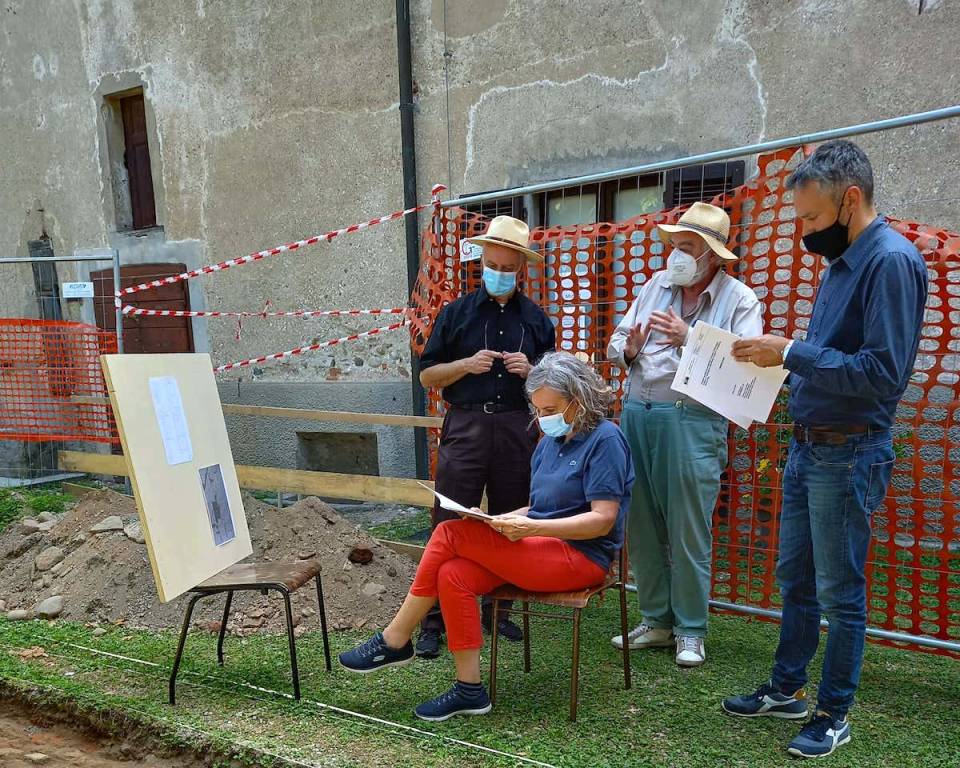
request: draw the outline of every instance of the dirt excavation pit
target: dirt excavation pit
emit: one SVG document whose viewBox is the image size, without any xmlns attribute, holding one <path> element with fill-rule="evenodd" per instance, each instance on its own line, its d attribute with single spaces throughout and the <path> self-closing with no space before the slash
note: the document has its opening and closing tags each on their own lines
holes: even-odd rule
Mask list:
<svg viewBox="0 0 960 768">
<path fill-rule="evenodd" d="M 48 768 L 198 768 L 205 764 L 189 756 L 166 758 L 149 754 L 141 755 L 130 745 L 95 736 L 85 734 L 62 725 L 38 720 L 27 715 L 11 702 L 0 702 L 0 766 L 7 768 L 34 768 L 39 765 Z"/>
<path fill-rule="evenodd" d="M 10 619 L 61 618 L 95 624 L 121 623 L 130 627 L 155 629 L 180 627 L 185 606 L 184 597 L 160 605 L 133 499 L 110 491 L 96 491 L 84 497 L 61 517 L 45 514 L 13 524 L 0 536 L 0 613 Z M 321 560 L 323 587 L 328 622 L 331 629 L 355 629 L 381 627 L 392 617 L 406 593 L 416 568 L 411 560 L 382 545 L 319 499 L 309 497 L 281 510 L 245 494 L 244 503 L 254 551 L 252 561 L 291 561 L 315 558 Z M 235 596 L 227 630 L 239 635 L 263 630 L 281 632 L 285 624 L 282 598 L 275 592 L 266 597 L 246 591 Z M 319 628 L 317 593 L 310 583 L 292 595 L 296 633 Z M 201 599 L 194 614 L 195 624 L 208 631 L 218 631 L 222 616 L 223 596 Z"/>
</svg>

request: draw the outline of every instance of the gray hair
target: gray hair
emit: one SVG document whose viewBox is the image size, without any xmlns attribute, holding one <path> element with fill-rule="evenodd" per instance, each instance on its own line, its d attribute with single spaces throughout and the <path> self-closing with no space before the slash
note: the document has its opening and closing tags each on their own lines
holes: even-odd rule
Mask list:
<svg viewBox="0 0 960 768">
<path fill-rule="evenodd" d="M 872 166 L 865 152 L 855 143 L 844 140 L 833 140 L 820 145 L 811 156 L 802 161 L 785 182 L 787 190 L 813 182 L 817 182 L 822 190 L 831 195 L 838 204 L 844 192 L 849 186 L 857 186 L 862 192 L 867 203 L 873 202 L 874 184 Z"/>
<path fill-rule="evenodd" d="M 548 387 L 570 400 L 574 400 L 582 406 L 574 420 L 573 427 L 574 431 L 590 431 L 600 424 L 607 416 L 614 398 L 612 390 L 597 373 L 593 367 L 571 354 L 564 352 L 552 352 L 544 355 L 528 374 L 526 382 L 526 390 L 528 397 L 541 388 Z"/>
</svg>

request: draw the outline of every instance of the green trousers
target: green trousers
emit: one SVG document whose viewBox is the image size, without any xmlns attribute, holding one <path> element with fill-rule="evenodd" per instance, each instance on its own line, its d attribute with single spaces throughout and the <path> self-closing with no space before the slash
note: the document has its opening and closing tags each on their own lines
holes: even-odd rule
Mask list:
<svg viewBox="0 0 960 768">
<path fill-rule="evenodd" d="M 707 629 L 712 553 L 712 517 L 719 493 L 721 474 L 727 463 L 727 420 L 704 408 L 679 402 L 660 403 L 631 400 L 624 405 L 621 426 L 631 447 L 636 475 L 627 527 L 628 552 L 644 621 L 651 627 L 672 629 L 676 635 L 704 637 Z"/>
</svg>

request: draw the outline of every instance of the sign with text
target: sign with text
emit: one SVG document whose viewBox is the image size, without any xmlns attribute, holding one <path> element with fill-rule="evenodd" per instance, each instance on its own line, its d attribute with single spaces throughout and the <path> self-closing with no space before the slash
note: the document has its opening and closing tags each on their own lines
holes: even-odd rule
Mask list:
<svg viewBox="0 0 960 768">
<path fill-rule="evenodd" d="M 94 282 L 66 282 L 61 284 L 61 294 L 63 298 L 71 299 L 78 298 L 94 298 Z"/>
</svg>

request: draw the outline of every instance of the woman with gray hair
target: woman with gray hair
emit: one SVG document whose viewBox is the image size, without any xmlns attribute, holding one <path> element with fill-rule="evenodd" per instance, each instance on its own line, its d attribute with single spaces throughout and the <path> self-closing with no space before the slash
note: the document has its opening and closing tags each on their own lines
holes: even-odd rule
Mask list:
<svg viewBox="0 0 960 768">
<path fill-rule="evenodd" d="M 481 715 L 490 711 L 491 703 L 480 679 L 480 652 L 483 642 L 477 598 L 508 582 L 528 591 L 550 592 L 579 590 L 601 583 L 624 539 L 624 523 L 635 473 L 628 445 L 619 428 L 605 417 L 613 397 L 610 389 L 592 367 L 567 353 L 547 353 L 527 375 L 526 390 L 543 434 L 531 461 L 531 489 L 529 506 L 485 520 L 469 518 L 441 523 L 430 538 L 408 595 L 396 616 L 384 630 L 338 658 L 349 671 L 364 673 L 412 662 L 415 656 L 410 637 L 420 621 L 439 599 L 458 676 L 452 688 L 415 708 L 416 716 L 437 722 L 458 715 Z"/>
</svg>

